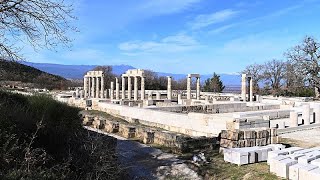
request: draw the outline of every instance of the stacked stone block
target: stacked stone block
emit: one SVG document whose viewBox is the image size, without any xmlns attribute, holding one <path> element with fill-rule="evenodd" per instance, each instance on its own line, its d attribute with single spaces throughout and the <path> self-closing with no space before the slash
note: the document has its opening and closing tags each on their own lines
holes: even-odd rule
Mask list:
<svg viewBox="0 0 320 180">
<path fill-rule="evenodd" d="M 311 180 L 316 180 L 320 179 L 320 147 L 316 147 L 307 149 L 296 147 L 292 147 L 280 150 L 268 152 L 268 163 L 270 166 L 270 172 L 275 174 L 280 177 L 287 179 L 291 179 L 302 180 L 306 179 Z"/>
<path fill-rule="evenodd" d="M 238 148 L 245 147 L 264 146 L 270 144 L 277 143 L 278 141 L 277 132 L 276 134 L 276 129 L 270 128 L 272 129 L 262 129 L 242 130 L 222 130 L 221 133 L 220 147 L 225 148 Z"/>
<path fill-rule="evenodd" d="M 135 138 L 136 136 L 136 128 L 133 126 L 121 124 L 119 126 L 119 132 L 121 135 L 122 136 L 126 138 Z"/>
</svg>

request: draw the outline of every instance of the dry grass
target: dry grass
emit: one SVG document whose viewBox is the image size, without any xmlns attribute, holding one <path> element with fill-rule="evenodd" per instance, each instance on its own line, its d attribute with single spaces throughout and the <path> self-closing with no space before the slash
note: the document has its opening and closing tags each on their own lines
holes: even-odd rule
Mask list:
<svg viewBox="0 0 320 180">
<path fill-rule="evenodd" d="M 210 163 L 208 164 L 204 164 L 199 166 L 198 171 L 205 179 L 211 180 L 215 180 L 230 179 L 235 180 L 239 179 L 256 180 L 270 180 L 279 179 L 278 177 L 270 173 L 269 172 L 269 167 L 266 162 L 246 165 L 240 166 L 234 164 L 228 163 L 223 160 L 223 155 L 219 154 L 218 150 L 213 150 L 209 152 L 206 152 L 206 156 L 208 157 Z"/>
</svg>

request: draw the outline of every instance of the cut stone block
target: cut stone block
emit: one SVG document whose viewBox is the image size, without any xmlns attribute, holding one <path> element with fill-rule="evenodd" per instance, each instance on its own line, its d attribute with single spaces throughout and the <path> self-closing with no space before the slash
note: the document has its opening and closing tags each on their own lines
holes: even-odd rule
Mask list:
<svg viewBox="0 0 320 180">
<path fill-rule="evenodd" d="M 316 169 L 319 169 L 318 166 L 317 166 L 310 164 L 303 164 L 305 165 L 300 168 L 299 169 L 299 180 L 310 180 L 308 179 L 309 171 Z"/>
<path fill-rule="evenodd" d="M 252 147 L 256 146 L 256 142 L 255 139 L 246 139 L 244 140 L 245 142 L 246 147 Z"/>
<path fill-rule="evenodd" d="M 227 137 L 228 135 L 227 139 L 230 140 L 236 141 L 239 140 L 239 132 L 237 131 L 233 131 L 229 130 L 228 132 L 227 130 L 227 135 L 228 133 Z"/>
<path fill-rule="evenodd" d="M 289 158 L 288 159 L 280 160 L 281 161 L 277 161 L 273 162 L 275 163 L 275 173 L 276 175 L 287 179 L 288 177 L 289 179 L 289 167 L 293 165 L 298 163 L 297 161 Z"/>
<path fill-rule="evenodd" d="M 307 180 L 319 180 L 320 178 L 320 168 L 318 168 L 308 171 L 306 179 L 307 177 Z"/>
<path fill-rule="evenodd" d="M 272 149 L 271 147 L 263 147 L 259 148 L 258 150 L 256 150 L 257 155 L 258 153 L 258 162 L 267 161 L 268 157 L 268 152 L 273 150 Z"/>
<path fill-rule="evenodd" d="M 310 163 L 310 164 L 315 165 L 319 167 L 320 167 L 320 159 L 314 159 L 316 160 L 312 160 Z"/>
<path fill-rule="evenodd" d="M 303 167 L 305 165 L 301 164 L 298 163 L 298 164 L 293 165 L 289 167 L 289 179 L 292 180 L 298 180 L 299 178 L 299 168 Z"/>
<path fill-rule="evenodd" d="M 245 151 L 239 150 L 235 151 L 233 151 L 232 154 L 232 162 L 235 164 L 239 165 L 248 164 L 249 162 L 249 153 Z"/>
<path fill-rule="evenodd" d="M 309 153 L 304 154 L 306 155 L 298 158 L 298 162 L 301 164 L 307 164 L 313 160 L 318 159 L 320 158 L 320 152 L 318 151 L 313 151 Z"/>
<path fill-rule="evenodd" d="M 314 151 L 309 149 L 305 149 L 303 150 L 297 151 L 292 154 L 304 154 Z"/>
<path fill-rule="evenodd" d="M 256 137 L 256 132 L 251 130 L 245 130 L 244 133 L 244 139 L 255 139 Z"/>
<path fill-rule="evenodd" d="M 268 152 L 268 156 L 267 163 L 270 164 L 271 160 L 274 159 L 274 158 L 282 155 L 282 156 L 290 154 L 287 152 L 289 151 L 280 150 L 276 150 L 274 151 L 270 151 Z M 289 158 L 288 156 L 287 158 Z"/>
<path fill-rule="evenodd" d="M 287 156 L 281 155 L 274 157 L 269 160 L 269 156 L 268 158 L 270 166 L 270 172 L 275 173 L 277 172 L 277 165 L 279 161 L 287 159 L 291 159 Z"/>
<path fill-rule="evenodd" d="M 291 159 L 298 160 L 298 158 L 305 156 L 305 154 L 293 154 L 295 153 L 288 155 Z"/>
<path fill-rule="evenodd" d="M 263 138 L 259 139 L 256 139 L 256 146 L 263 146 L 267 145 L 267 138 Z"/>
</svg>

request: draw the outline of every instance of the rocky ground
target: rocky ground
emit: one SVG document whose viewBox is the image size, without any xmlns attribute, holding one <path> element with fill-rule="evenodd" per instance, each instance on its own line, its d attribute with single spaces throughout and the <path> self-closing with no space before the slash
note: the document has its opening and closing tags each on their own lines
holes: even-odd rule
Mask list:
<svg viewBox="0 0 320 180">
<path fill-rule="evenodd" d="M 127 140 L 124 138 L 113 134 L 109 134 L 105 132 L 89 127 L 84 127 L 90 130 L 94 131 L 114 137 L 118 139 L 117 150 L 118 155 L 119 159 L 122 169 L 126 172 L 123 178 L 128 179 L 191 179 L 193 180 L 202 179 L 195 171 L 189 168 L 185 162 L 177 157 L 177 155 L 166 153 L 160 150 L 141 143 L 135 141 Z"/>
</svg>

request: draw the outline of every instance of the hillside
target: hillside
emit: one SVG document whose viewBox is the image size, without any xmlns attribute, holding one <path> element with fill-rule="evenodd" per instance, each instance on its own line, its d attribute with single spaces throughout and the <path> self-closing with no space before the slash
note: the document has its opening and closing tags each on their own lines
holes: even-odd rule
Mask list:
<svg viewBox="0 0 320 180">
<path fill-rule="evenodd" d="M 66 88 L 71 82 L 60 76 L 47 73 L 33 67 L 18 63 L 18 62 L 7 61 L 5 60 L 0 60 L 0 81 L 5 82 L 3 81 L 7 82 L 11 81 L 20 82 L 20 84 L 18 85 L 25 86 L 26 83 L 28 85 L 26 86 L 31 86 L 37 88 L 57 89 Z"/>
<path fill-rule="evenodd" d="M 93 68 L 97 66 L 98 65 L 66 65 L 58 64 L 42 63 L 22 62 L 25 64 L 36 68 L 49 73 L 54 74 L 61 76 L 65 78 L 78 79 L 82 79 L 84 74 L 88 71 L 93 69 Z M 240 86 L 241 79 L 240 75 L 228 74 L 218 74 L 221 76 L 221 80 L 223 81 L 225 85 L 230 86 Z M 133 69 L 137 68 L 132 66 L 126 65 L 114 65 L 113 68 L 113 73 L 117 75 L 120 75 L 129 69 Z M 182 79 L 186 77 L 186 74 L 179 74 L 160 72 L 156 72 L 160 76 L 171 76 L 175 79 L 177 80 Z M 199 72 L 201 75 L 201 82 L 203 83 L 206 79 L 211 77 L 213 73 L 212 71 L 212 74 L 201 74 L 201 72 Z"/>
</svg>

